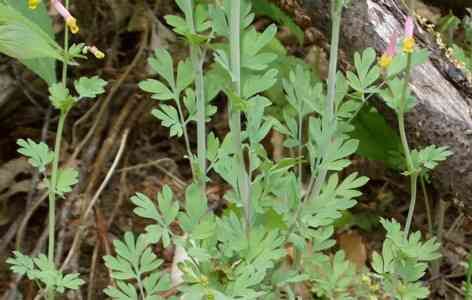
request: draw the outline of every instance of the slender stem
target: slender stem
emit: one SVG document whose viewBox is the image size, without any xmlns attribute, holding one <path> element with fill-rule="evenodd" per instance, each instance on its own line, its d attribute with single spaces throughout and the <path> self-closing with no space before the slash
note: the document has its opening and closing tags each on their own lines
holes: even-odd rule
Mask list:
<svg viewBox="0 0 472 300">
<path fill-rule="evenodd" d="M 336 0 L 332 0 L 332 9 L 331 13 L 332 19 L 332 24 L 331 43 L 328 82 L 328 93 L 325 105 L 325 113 L 323 117 L 323 122 L 325 130 L 329 127 L 336 126 L 335 109 L 336 83 L 336 76 L 338 57 L 340 33 L 341 26 L 342 6 L 337 7 Z M 325 181 L 328 171 L 326 167 L 320 167 L 320 171 L 315 181 L 313 174 L 311 178 L 309 186 L 302 203 L 298 207 L 295 213 L 294 219 L 287 232 L 286 239 L 288 239 L 295 228 L 296 224 L 305 205 L 312 201 L 316 200 L 318 197 L 322 186 Z M 326 157 L 327 153 L 322 153 L 322 158 Z"/>
<path fill-rule="evenodd" d="M 303 169 L 302 162 L 301 158 L 303 153 L 303 140 L 302 142 L 303 137 L 302 133 L 303 129 L 303 118 L 302 109 L 303 105 L 301 104 L 300 103 L 300 108 L 298 122 L 298 138 L 299 142 L 298 151 L 298 160 L 299 158 L 298 166 L 299 188 L 300 192 L 302 191 L 303 187 Z"/>
<path fill-rule="evenodd" d="M 195 74 L 195 84 L 197 108 L 197 156 L 199 169 L 198 178 L 195 178 L 200 186 L 204 196 L 206 193 L 206 112 L 205 114 L 206 105 L 204 89 L 205 87 L 204 82 L 203 67 L 204 55 L 201 48 L 199 46 L 191 44 L 190 47 L 190 55 Z M 192 0 L 187 0 L 186 19 L 192 33 L 196 33 L 193 12 Z"/>
<path fill-rule="evenodd" d="M 48 259 L 50 263 L 54 263 L 55 237 L 55 224 L 56 190 L 60 156 L 61 148 L 61 144 L 64 126 L 65 121 L 69 110 L 62 110 L 60 113 L 56 134 L 54 152 L 54 156 L 51 176 L 51 180 L 49 188 L 49 204 L 48 227 Z M 64 54 L 62 70 L 62 85 L 66 88 L 67 80 L 68 49 L 69 47 L 69 31 L 66 25 L 64 27 Z M 47 294 L 48 300 L 54 300 L 55 296 L 55 291 L 48 287 Z M 69 9 L 69 0 L 65 0 L 65 5 L 66 9 Z"/>
<path fill-rule="evenodd" d="M 428 195 L 426 188 L 425 180 L 423 176 L 421 176 L 419 177 L 422 190 L 425 203 L 426 213 L 427 214 L 428 230 L 430 235 L 433 236 L 433 225 L 431 211 L 430 203 Z"/>
<path fill-rule="evenodd" d="M 239 188 L 239 193 L 244 206 L 246 229 L 247 236 L 249 236 L 251 224 L 250 190 L 250 186 L 245 167 L 242 145 L 241 138 L 241 115 L 240 111 L 234 108 L 230 102 L 229 106 L 230 122 L 230 128 L 232 136 L 232 142 L 235 155 L 239 168 L 238 180 Z M 233 80 L 233 88 L 236 95 L 241 96 L 241 61 L 240 34 L 241 26 L 240 22 L 241 10 L 241 4 L 240 0 L 231 0 L 230 25 L 230 57 L 231 69 Z"/>
<path fill-rule="evenodd" d="M 145 294 L 142 281 L 141 276 L 141 274 L 140 274 L 136 277 L 137 281 L 137 284 L 139 288 L 140 293 L 142 298 L 142 300 L 146 300 L 147 299 Z"/>
<path fill-rule="evenodd" d="M 175 99 L 179 116 L 183 129 L 183 134 L 187 152 L 188 157 L 192 171 L 192 173 L 195 177 L 195 172 L 193 164 L 192 153 L 189 139 L 186 125 L 181 103 L 180 104 L 180 100 L 178 96 L 176 96 Z"/>
<path fill-rule="evenodd" d="M 56 135 L 54 153 L 53 165 L 52 169 L 51 180 L 49 188 L 49 204 L 48 227 L 48 258 L 49 262 L 54 263 L 55 236 L 55 212 L 56 196 L 55 191 L 57 183 L 57 179 L 59 164 L 60 152 L 62 136 L 65 120 L 67 115 L 67 111 L 60 113 Z M 53 289 L 48 289 L 48 299 L 53 300 L 55 296 Z"/>
<path fill-rule="evenodd" d="M 407 170 L 409 174 L 410 178 L 410 203 L 406 222 L 405 227 L 405 236 L 408 237 L 411 226 L 416 202 L 417 186 L 418 172 L 414 168 L 412 157 L 407 138 L 405 126 L 405 110 L 406 102 L 408 94 L 408 87 L 411 74 L 412 62 L 412 55 L 408 53 L 407 58 L 407 64 L 406 71 L 402 93 L 400 100 L 398 115 L 398 123 L 402 145 L 407 164 Z"/>
<path fill-rule="evenodd" d="M 417 187 L 417 183 L 418 175 L 414 174 L 410 176 L 410 195 L 411 193 L 409 209 L 405 227 L 405 236 L 408 237 L 411 226 L 416 202 Z"/>
<path fill-rule="evenodd" d="M 465 298 L 466 300 L 468 300 L 472 299 L 472 255 L 470 254 L 469 253 L 468 264 L 468 265 L 466 277 Z"/>
<path fill-rule="evenodd" d="M 329 130 L 335 126 L 336 126 L 335 109 L 336 83 L 336 77 L 338 58 L 341 22 L 342 10 L 342 3 L 340 8 L 336 6 L 336 0 L 332 0 L 332 32 L 329 67 L 327 100 L 325 106 L 325 115 L 323 116 L 324 130 Z M 318 198 L 322 186 L 325 181 L 328 171 L 326 167 L 321 167 L 319 176 L 316 179 L 312 193 L 308 193 L 306 201 L 312 201 Z M 322 153 L 322 157 L 325 158 L 328 153 Z"/>
<path fill-rule="evenodd" d="M 407 60 L 407 64 L 406 71 L 403 88 L 400 100 L 398 116 L 398 123 L 400 134 L 400 136 L 404 152 L 406 158 L 407 166 L 408 171 L 412 171 L 413 167 L 413 163 L 409 146 L 406 134 L 405 125 L 405 120 L 404 116 L 405 114 L 405 110 L 406 100 L 409 82 L 411 74 L 410 73 L 412 65 L 412 55 L 408 53 Z"/>
<path fill-rule="evenodd" d="M 69 38 L 69 31 L 66 25 L 64 25 L 64 31 L 65 29 L 64 36 L 64 56 L 62 72 L 62 83 L 64 87 L 66 86 L 67 82 L 67 70 L 68 58 Z M 68 10 L 69 8 L 69 0 L 65 0 L 65 6 Z"/>
</svg>

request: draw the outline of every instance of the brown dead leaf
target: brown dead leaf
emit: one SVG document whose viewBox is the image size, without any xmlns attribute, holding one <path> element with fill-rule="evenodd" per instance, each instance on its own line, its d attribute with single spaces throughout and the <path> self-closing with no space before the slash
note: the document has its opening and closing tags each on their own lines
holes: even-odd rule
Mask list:
<svg viewBox="0 0 472 300">
<path fill-rule="evenodd" d="M 358 232 L 354 231 L 350 231 L 342 234 L 338 237 L 338 241 L 341 249 L 343 249 L 346 254 L 347 259 L 351 262 L 355 264 L 359 268 L 364 267 L 367 259 L 367 252 L 365 244 L 362 237 Z"/>
</svg>

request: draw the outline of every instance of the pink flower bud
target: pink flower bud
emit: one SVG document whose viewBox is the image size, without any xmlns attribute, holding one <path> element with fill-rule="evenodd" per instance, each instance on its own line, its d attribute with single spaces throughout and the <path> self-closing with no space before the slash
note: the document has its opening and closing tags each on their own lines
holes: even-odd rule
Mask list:
<svg viewBox="0 0 472 300">
<path fill-rule="evenodd" d="M 397 41 L 398 35 L 396 32 L 391 35 L 387 49 L 385 53 L 391 57 L 395 56 L 397 47 Z"/>
<path fill-rule="evenodd" d="M 406 19 L 404 28 L 405 32 L 405 36 L 406 38 L 410 38 L 413 37 L 414 33 L 414 22 L 413 17 L 409 16 Z"/>
<path fill-rule="evenodd" d="M 62 16 L 65 21 L 71 32 L 75 34 L 79 31 L 79 27 L 77 26 L 77 22 L 76 20 L 64 6 L 60 0 L 51 0 L 51 4 L 61 16 Z"/>
</svg>

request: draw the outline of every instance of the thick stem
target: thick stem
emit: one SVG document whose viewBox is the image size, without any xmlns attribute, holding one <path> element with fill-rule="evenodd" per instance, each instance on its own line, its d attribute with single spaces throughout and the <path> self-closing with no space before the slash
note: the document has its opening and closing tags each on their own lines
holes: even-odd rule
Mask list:
<svg viewBox="0 0 472 300">
<path fill-rule="evenodd" d="M 331 43 L 329 67 L 328 86 L 328 91 L 327 100 L 325 104 L 325 113 L 323 117 L 323 126 L 336 126 L 335 109 L 336 83 L 336 76 L 338 57 L 341 22 L 342 11 L 343 7 L 337 7 L 336 0 L 332 0 L 332 24 Z M 311 177 L 309 186 L 302 203 L 298 207 L 295 213 L 294 220 L 289 228 L 287 232 L 286 239 L 288 239 L 295 228 L 296 224 L 305 205 L 317 199 L 320 193 L 322 185 L 325 181 L 327 175 L 327 171 L 326 167 L 321 167 L 315 182 L 313 175 Z M 326 157 L 326 153 L 322 153 L 322 157 Z"/>
<path fill-rule="evenodd" d="M 250 186 L 245 167 L 242 145 L 241 138 L 241 115 L 240 111 L 234 108 L 230 102 L 229 106 L 230 122 L 230 128 L 232 136 L 232 141 L 234 153 L 238 163 L 239 168 L 238 175 L 239 193 L 244 206 L 246 228 L 246 232 L 249 237 L 251 223 Z M 230 57 L 231 69 L 233 80 L 233 88 L 236 95 L 241 96 L 241 61 L 240 34 L 241 26 L 240 22 L 241 12 L 241 5 L 240 0 L 231 0 L 230 25 Z"/>
<path fill-rule="evenodd" d="M 335 0 L 332 0 L 332 32 L 330 53 L 327 100 L 325 104 L 325 114 L 323 117 L 324 130 L 336 126 L 335 109 L 336 83 L 336 77 L 338 58 L 342 11 L 342 7 L 337 7 Z M 326 167 L 321 167 L 319 176 L 316 179 L 312 193 L 308 193 L 306 201 L 311 201 L 317 199 L 320 193 L 322 185 L 325 181 L 328 171 Z M 322 153 L 323 160 L 326 157 L 327 153 Z"/>
<path fill-rule="evenodd" d="M 202 50 L 199 46 L 190 44 L 190 55 L 195 75 L 195 84 L 197 108 L 197 154 L 199 170 L 198 174 L 198 178 L 195 178 L 202 190 L 204 196 L 206 193 L 206 112 L 205 114 L 206 105 L 204 87 L 205 89 L 204 80 L 203 67 L 204 55 Z M 186 19 L 192 33 L 196 33 L 193 11 L 194 7 L 191 0 L 187 0 Z"/>
</svg>

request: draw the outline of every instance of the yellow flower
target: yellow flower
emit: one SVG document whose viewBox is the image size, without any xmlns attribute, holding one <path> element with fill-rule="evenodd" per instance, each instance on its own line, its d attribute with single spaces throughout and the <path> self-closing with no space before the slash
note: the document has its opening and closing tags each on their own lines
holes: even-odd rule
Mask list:
<svg viewBox="0 0 472 300">
<path fill-rule="evenodd" d="M 77 24 L 77 20 L 73 17 L 71 16 L 66 19 L 66 23 L 72 33 L 75 34 L 79 32 L 79 28 Z"/>
<path fill-rule="evenodd" d="M 408 37 L 404 39 L 403 46 L 403 52 L 408 53 L 413 53 L 416 43 L 414 37 Z"/>
<path fill-rule="evenodd" d="M 92 47 L 86 46 L 85 51 L 85 53 L 89 51 L 98 59 L 103 59 L 105 56 L 104 52 L 100 51 L 96 46 L 90 46 Z"/>
<path fill-rule="evenodd" d="M 381 68 L 385 70 L 386 69 L 389 67 L 393 59 L 393 57 L 388 54 L 384 53 L 379 59 L 378 63 Z"/>
<path fill-rule="evenodd" d="M 36 9 L 41 2 L 41 0 L 28 0 L 28 7 L 33 10 Z"/>
</svg>

